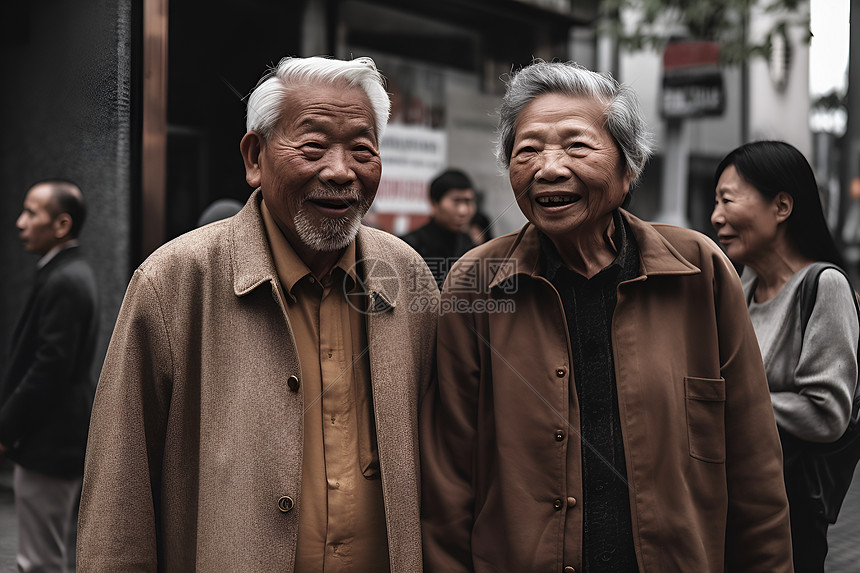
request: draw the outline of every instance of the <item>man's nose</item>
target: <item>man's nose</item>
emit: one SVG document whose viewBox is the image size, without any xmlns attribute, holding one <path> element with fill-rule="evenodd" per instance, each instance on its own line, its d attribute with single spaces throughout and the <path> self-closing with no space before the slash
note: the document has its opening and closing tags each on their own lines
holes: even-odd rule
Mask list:
<svg viewBox="0 0 860 573">
<path fill-rule="evenodd" d="M 356 180 L 356 176 L 353 167 L 353 160 L 352 156 L 347 150 L 339 148 L 334 148 L 327 151 L 325 165 L 319 175 L 325 181 L 340 185 L 348 184 Z"/>
</svg>

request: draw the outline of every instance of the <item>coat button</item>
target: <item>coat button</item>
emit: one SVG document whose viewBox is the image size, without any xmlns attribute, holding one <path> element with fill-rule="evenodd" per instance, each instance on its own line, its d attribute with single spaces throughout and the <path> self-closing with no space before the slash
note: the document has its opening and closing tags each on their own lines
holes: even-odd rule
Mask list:
<svg viewBox="0 0 860 573">
<path fill-rule="evenodd" d="M 567 497 L 567 506 L 570 508 L 575 506 L 577 502 L 576 498 L 574 497 Z"/>
<path fill-rule="evenodd" d="M 570 566 L 566 566 L 563 570 L 563 573 L 576 573 L 576 571 L 574 567 Z"/>
<path fill-rule="evenodd" d="M 278 508 L 281 512 L 286 513 L 293 509 L 294 505 L 293 499 L 289 496 L 283 496 L 278 499 Z"/>
<path fill-rule="evenodd" d="M 564 368 L 558 368 L 555 373 L 557 377 L 561 378 L 565 376 L 565 372 L 566 372 Z"/>
<path fill-rule="evenodd" d="M 564 504 L 562 500 L 561 499 L 557 499 L 553 501 L 553 506 L 555 510 L 560 510 L 563 508 Z"/>
<path fill-rule="evenodd" d="M 297 392 L 300 386 L 299 380 L 296 375 L 292 375 L 287 379 L 287 384 L 289 388 L 292 392 Z"/>
<path fill-rule="evenodd" d="M 556 430 L 554 436 L 555 436 L 555 440 L 560 442 L 564 440 L 565 435 L 563 431 L 559 429 L 560 430 Z"/>
</svg>

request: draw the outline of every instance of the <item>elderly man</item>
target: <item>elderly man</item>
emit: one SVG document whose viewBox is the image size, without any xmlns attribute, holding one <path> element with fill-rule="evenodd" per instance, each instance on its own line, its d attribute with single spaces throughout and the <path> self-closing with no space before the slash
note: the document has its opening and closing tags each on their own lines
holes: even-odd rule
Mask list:
<svg viewBox="0 0 860 573">
<path fill-rule="evenodd" d="M 439 295 L 428 269 L 412 249 L 389 234 L 360 225 L 375 195 L 381 171 L 378 143 L 388 118 L 390 102 L 371 59 L 286 58 L 259 84 L 248 99 L 247 132 L 240 145 L 248 183 L 257 189 L 239 214 L 188 233 L 159 249 L 134 272 L 112 338 L 95 401 L 82 502 L 78 565 L 82 571 L 415 571 L 421 567 L 417 441 L 417 401 L 432 372 L 436 321 L 432 301 Z"/>
<path fill-rule="evenodd" d="M 95 386 L 94 365 L 96 354 L 99 309 L 96 278 L 90 265 L 82 254 L 78 238 L 87 216 L 81 188 L 68 180 L 48 180 L 33 185 L 27 192 L 17 226 L 25 250 L 39 256 L 33 289 L 13 334 L 8 366 L 0 395 L 0 461 L 4 455 L 15 462 L 14 485 L 18 530 L 18 572 L 63 572 L 74 560 L 74 541 L 76 509 L 80 493 L 89 420 Z"/>
<path fill-rule="evenodd" d="M 707 573 L 792 571 L 791 548 L 780 448 L 761 359 L 737 274 L 719 248 L 703 235 L 685 229 L 642 222 L 621 207 L 651 152 L 644 121 L 631 89 L 574 64 L 537 62 L 513 75 L 500 111 L 499 159 L 508 170 L 517 203 L 529 222 L 520 232 L 491 240 L 454 266 L 444 288 L 442 309 L 454 295 L 465 312 L 441 315 L 438 334 L 438 379 L 421 408 L 425 569 L 429 571 Z M 514 313 L 480 311 L 515 307 Z"/>
</svg>

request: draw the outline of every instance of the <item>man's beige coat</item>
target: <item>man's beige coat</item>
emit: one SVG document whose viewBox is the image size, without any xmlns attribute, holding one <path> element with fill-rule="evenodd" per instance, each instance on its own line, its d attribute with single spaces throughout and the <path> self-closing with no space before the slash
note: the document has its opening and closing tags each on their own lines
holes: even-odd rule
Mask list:
<svg viewBox="0 0 860 573">
<path fill-rule="evenodd" d="M 293 570 L 301 496 L 304 394 L 289 377 L 301 375 L 294 339 L 278 298 L 276 275 L 262 222 L 257 191 L 237 216 L 188 233 L 162 247 L 135 271 L 122 306 L 99 383 L 90 430 L 78 542 L 78 571 L 272 572 Z M 366 310 L 373 398 L 392 573 L 421 571 L 417 426 L 417 403 L 433 372 L 438 292 L 430 272 L 415 252 L 390 234 L 363 227 L 357 237 L 357 257 L 367 296 L 351 300 Z"/>
</svg>

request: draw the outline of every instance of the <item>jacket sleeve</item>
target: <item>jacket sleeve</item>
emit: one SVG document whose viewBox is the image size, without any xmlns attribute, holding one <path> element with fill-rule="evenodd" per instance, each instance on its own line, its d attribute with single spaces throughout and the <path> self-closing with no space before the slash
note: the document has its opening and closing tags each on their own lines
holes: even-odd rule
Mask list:
<svg viewBox="0 0 860 573">
<path fill-rule="evenodd" d="M 32 362 L 26 373 L 0 410 L 0 443 L 12 448 L 35 431 L 46 426 L 64 400 L 64 392 L 73 382 L 73 377 L 77 371 L 76 362 L 81 359 L 82 349 L 93 311 L 93 301 L 79 295 L 82 291 L 76 284 L 69 284 L 67 276 L 60 273 L 52 276 L 39 293 L 36 304 L 38 328 Z"/>
<path fill-rule="evenodd" d="M 422 469 L 422 533 L 425 569 L 430 573 L 440 572 L 451 573 L 472 571 L 471 535 L 474 519 L 474 469 L 477 434 L 477 400 L 481 369 L 479 350 L 480 341 L 473 313 L 442 312 L 439 319 L 437 341 L 437 375 L 422 403 L 419 421 L 420 425 Z M 446 285 L 450 285 L 459 271 L 456 264 Z M 447 290 L 442 293 L 442 309 L 451 296 Z"/>
<path fill-rule="evenodd" d="M 747 310 L 739 279 L 727 259 L 721 255 L 715 256 L 714 282 L 715 300 L 719 334 L 721 373 L 725 381 L 726 474 L 728 499 L 725 551 L 725 570 L 740 572 L 789 572 L 793 570 L 788 507 L 783 479 L 781 450 L 759 347 Z"/>
<path fill-rule="evenodd" d="M 139 269 L 130 282 L 110 343 L 96 393 L 90 428 L 79 521 L 77 571 L 156 571 L 158 567 L 159 542 L 157 529 L 159 520 L 161 462 L 164 446 L 166 421 L 173 376 L 173 365 L 167 328 L 163 319 L 159 295 Z"/>
<path fill-rule="evenodd" d="M 792 380 L 770 381 L 771 386 L 795 388 L 795 391 L 772 392 L 771 396 L 777 424 L 792 434 L 806 440 L 820 442 L 833 442 L 843 434 L 849 422 L 858 373 L 857 356 L 857 340 L 860 333 L 852 290 L 842 275 L 836 270 L 825 270 L 820 276 L 815 305 L 808 322 Z"/>
</svg>

